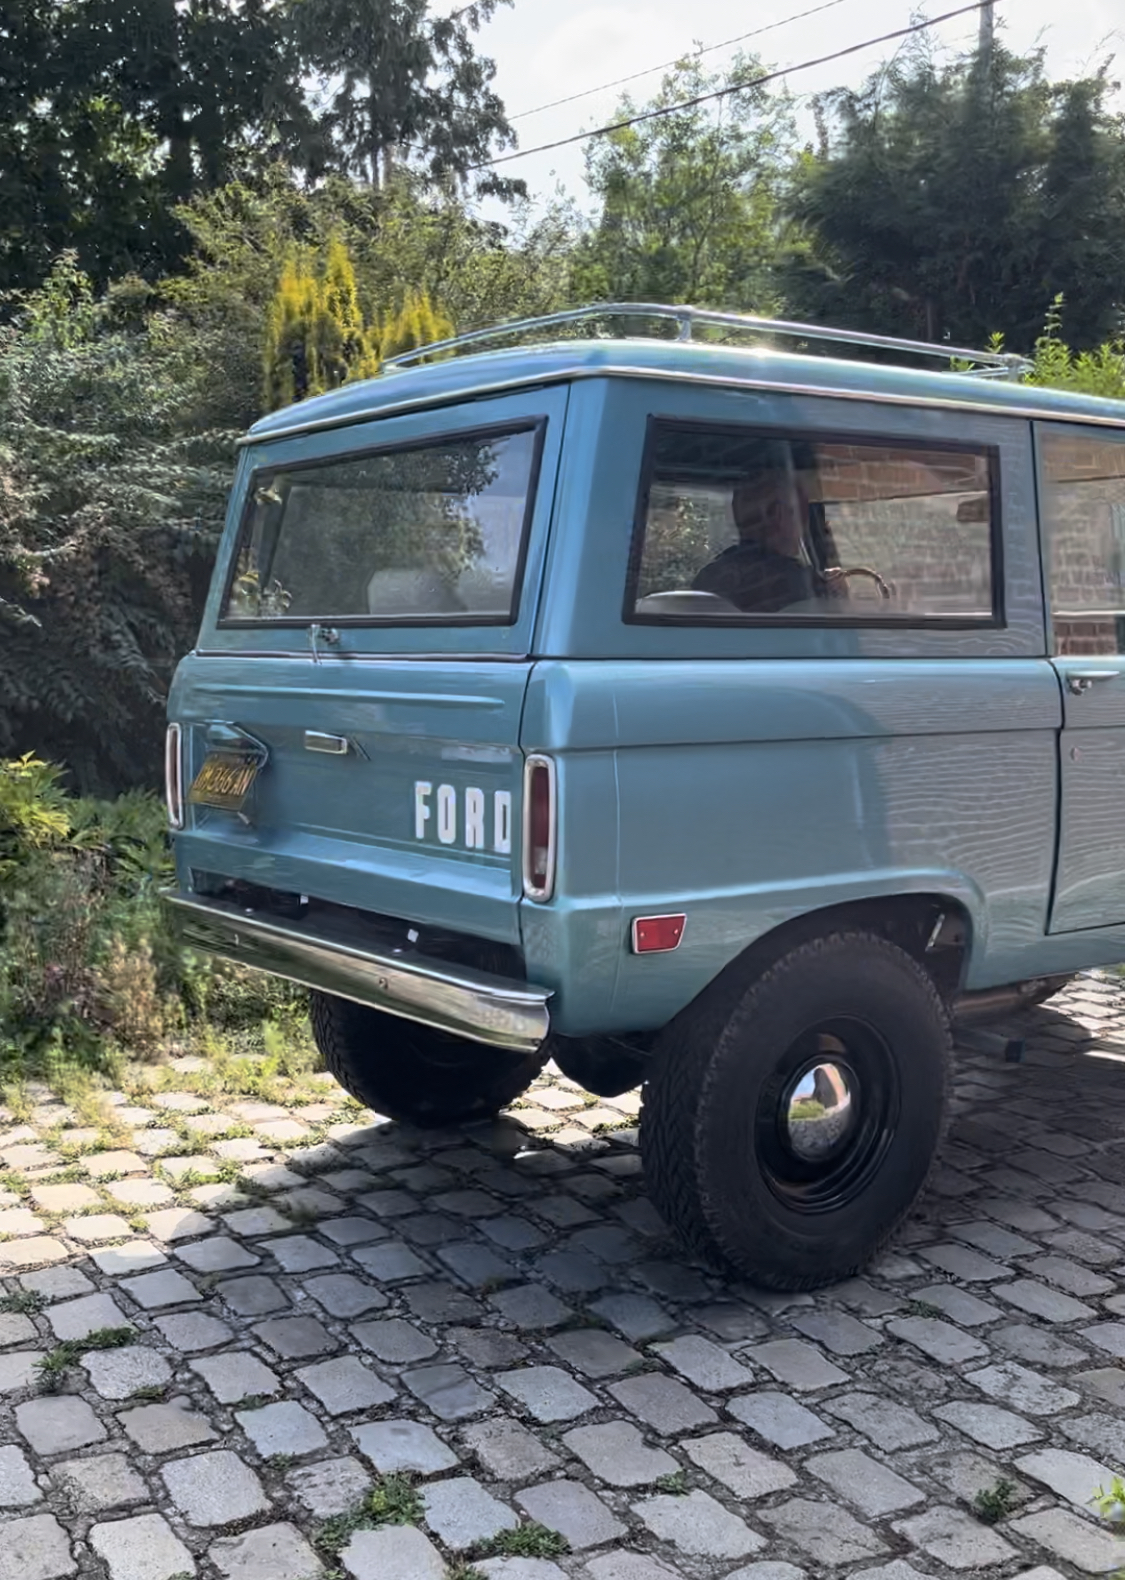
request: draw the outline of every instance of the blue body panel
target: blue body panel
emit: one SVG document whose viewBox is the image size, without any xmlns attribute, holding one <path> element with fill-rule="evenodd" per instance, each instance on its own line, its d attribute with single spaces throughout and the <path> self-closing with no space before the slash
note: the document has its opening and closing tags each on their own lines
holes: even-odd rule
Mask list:
<svg viewBox="0 0 1125 1580">
<path fill-rule="evenodd" d="M 1125 425 L 1125 405 L 966 377 L 701 345 L 605 340 L 490 354 L 388 375 L 273 415 L 251 431 L 199 647 L 178 672 L 169 714 L 189 727 L 190 773 L 202 760 L 209 725 L 226 720 L 264 741 L 272 757 L 249 825 L 223 813 L 194 811 L 176 844 L 182 886 L 191 888 L 193 871 L 221 873 L 523 948 L 528 979 L 554 990 L 552 1022 L 567 1035 L 648 1030 L 664 1024 L 754 940 L 796 916 L 850 901 L 914 894 L 956 900 L 970 919 L 964 986 L 980 988 L 1125 958 L 1125 807 L 1117 790 L 1125 757 L 1125 704 L 1099 723 L 1103 819 L 1113 824 L 1113 870 L 1091 873 L 1097 830 L 1071 852 L 1076 885 L 1095 883 L 1102 925 L 1050 928 L 1058 854 L 1064 694 L 1045 623 L 1033 438 L 1036 419 Z M 661 626 L 626 622 L 623 603 L 646 430 L 653 416 L 846 435 L 988 444 L 1000 459 L 1004 623 L 995 629 Z M 222 629 L 217 618 L 245 493 L 254 467 L 321 457 L 533 415 L 546 421 L 544 460 L 517 622 L 508 627 L 348 628 L 337 655 L 314 665 L 302 631 Z M 560 814 L 556 894 L 546 905 L 522 900 L 519 853 L 523 754 L 546 751 L 557 761 Z M 513 849 L 503 852 L 440 845 L 432 821 L 420 834 L 413 820 L 416 785 L 448 783 L 460 808 L 469 789 L 511 796 Z M 688 913 L 683 943 L 673 954 L 638 957 L 628 946 L 633 918 L 668 911 Z M 342 759 L 314 759 L 302 747 L 308 729 L 344 734 L 359 750 Z"/>
</svg>

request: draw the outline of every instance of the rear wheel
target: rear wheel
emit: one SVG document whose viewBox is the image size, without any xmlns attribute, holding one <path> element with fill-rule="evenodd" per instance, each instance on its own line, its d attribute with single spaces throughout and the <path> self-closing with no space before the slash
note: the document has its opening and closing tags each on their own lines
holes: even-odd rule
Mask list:
<svg viewBox="0 0 1125 1580">
<path fill-rule="evenodd" d="M 474 1043 L 331 995 L 313 991 L 309 1005 L 313 1035 L 329 1071 L 346 1091 L 372 1110 L 392 1118 L 430 1127 L 490 1117 L 522 1094 L 541 1071 L 547 1054 L 520 1055 Z"/>
<path fill-rule="evenodd" d="M 664 1034 L 646 1086 L 640 1139 L 653 1203 L 698 1253 L 724 1261 L 754 1283 L 785 1289 L 808 1289 L 849 1277 L 871 1259 L 899 1224 L 925 1184 L 944 1130 L 951 1052 L 947 1015 L 930 977 L 910 955 L 877 935 L 840 933 L 801 945 L 747 984 L 732 1006 L 729 997 L 717 1012 L 704 1000 Z"/>
</svg>

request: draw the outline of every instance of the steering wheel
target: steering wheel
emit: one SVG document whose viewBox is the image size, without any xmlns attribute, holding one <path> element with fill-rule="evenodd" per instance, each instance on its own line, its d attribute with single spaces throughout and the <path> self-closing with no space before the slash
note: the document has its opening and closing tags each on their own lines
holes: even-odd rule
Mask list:
<svg viewBox="0 0 1125 1580">
<path fill-rule="evenodd" d="M 894 595 L 894 586 L 886 581 L 876 570 L 865 566 L 848 567 L 833 567 L 824 572 L 830 588 L 838 581 L 842 581 L 845 585 L 850 578 L 859 576 L 872 580 L 876 585 L 882 598 L 889 601 Z"/>
</svg>

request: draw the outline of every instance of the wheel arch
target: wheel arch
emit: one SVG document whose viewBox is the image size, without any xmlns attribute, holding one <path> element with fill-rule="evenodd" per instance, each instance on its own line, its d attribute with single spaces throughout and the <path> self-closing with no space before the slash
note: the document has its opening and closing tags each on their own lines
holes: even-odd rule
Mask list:
<svg viewBox="0 0 1125 1580">
<path fill-rule="evenodd" d="M 693 1010 L 704 996 L 720 1004 L 741 992 L 749 976 L 760 974 L 793 949 L 814 938 L 844 931 L 868 931 L 893 942 L 924 966 L 947 1004 L 960 993 L 976 935 L 972 910 L 966 900 L 935 889 L 870 896 L 805 911 L 770 928 L 738 952 L 682 1013 Z"/>
</svg>

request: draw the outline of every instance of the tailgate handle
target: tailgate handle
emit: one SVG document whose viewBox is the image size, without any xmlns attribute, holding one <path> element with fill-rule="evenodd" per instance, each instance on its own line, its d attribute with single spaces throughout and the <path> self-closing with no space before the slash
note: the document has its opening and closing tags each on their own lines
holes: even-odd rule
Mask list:
<svg viewBox="0 0 1125 1580">
<path fill-rule="evenodd" d="M 345 737 L 332 735 L 315 731 L 305 731 L 304 736 L 305 750 L 331 755 L 347 755 L 349 748 L 349 740 Z"/>
<path fill-rule="evenodd" d="M 1094 683 L 1115 679 L 1120 676 L 1121 671 L 1105 669 L 1097 670 L 1076 670 L 1069 673 L 1066 680 L 1067 688 L 1073 695 L 1082 695 L 1093 687 Z"/>
</svg>

